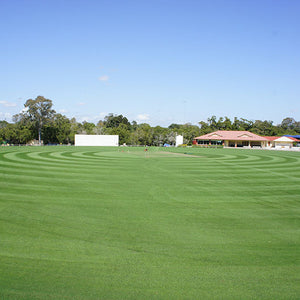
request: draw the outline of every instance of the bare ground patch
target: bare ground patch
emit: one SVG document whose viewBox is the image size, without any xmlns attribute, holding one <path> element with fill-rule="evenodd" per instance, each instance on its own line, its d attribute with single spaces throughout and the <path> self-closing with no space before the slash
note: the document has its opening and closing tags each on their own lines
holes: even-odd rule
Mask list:
<svg viewBox="0 0 300 300">
<path fill-rule="evenodd" d="M 187 154 L 183 153 L 178 153 L 166 151 L 157 151 L 156 153 L 162 156 L 171 156 L 186 157 L 199 157 L 201 156 Z"/>
</svg>

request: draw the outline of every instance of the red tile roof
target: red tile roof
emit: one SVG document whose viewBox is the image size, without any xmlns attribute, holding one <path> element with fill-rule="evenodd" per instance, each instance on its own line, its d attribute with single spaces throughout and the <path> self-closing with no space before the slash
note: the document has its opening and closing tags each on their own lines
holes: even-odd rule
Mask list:
<svg viewBox="0 0 300 300">
<path fill-rule="evenodd" d="M 232 140 L 239 141 L 237 140 L 244 141 L 267 141 L 267 139 L 266 138 L 247 131 L 225 131 L 220 130 L 210 133 L 197 137 L 193 139 L 200 140 Z"/>
<path fill-rule="evenodd" d="M 290 139 L 292 141 L 299 142 L 299 140 L 295 138 L 291 137 L 283 136 L 265 136 L 263 137 L 269 140 L 269 141 L 273 141 L 278 139 L 282 137 Z"/>
<path fill-rule="evenodd" d="M 278 136 L 265 136 L 263 137 L 270 141 L 273 141 L 279 138 Z"/>
<path fill-rule="evenodd" d="M 293 137 L 289 137 L 292 141 L 299 142 L 300 142 L 300 140 Z"/>
</svg>

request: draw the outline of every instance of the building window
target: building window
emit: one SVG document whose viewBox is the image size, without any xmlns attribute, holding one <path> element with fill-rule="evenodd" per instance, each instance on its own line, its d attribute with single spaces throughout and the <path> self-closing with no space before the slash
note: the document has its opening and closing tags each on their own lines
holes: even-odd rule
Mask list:
<svg viewBox="0 0 300 300">
<path fill-rule="evenodd" d="M 218 140 L 220 141 L 216 140 L 212 140 L 211 143 L 211 145 L 222 145 L 222 141 Z"/>
<path fill-rule="evenodd" d="M 198 144 L 201 145 L 209 145 L 209 140 L 198 140 Z"/>
</svg>

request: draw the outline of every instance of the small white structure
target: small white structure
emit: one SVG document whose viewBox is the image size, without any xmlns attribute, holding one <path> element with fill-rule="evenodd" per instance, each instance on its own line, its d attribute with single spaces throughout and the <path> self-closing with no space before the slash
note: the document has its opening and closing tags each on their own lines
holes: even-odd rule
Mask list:
<svg viewBox="0 0 300 300">
<path fill-rule="evenodd" d="M 268 140 L 267 148 L 284 149 L 289 149 L 293 148 L 293 143 L 297 142 L 298 140 L 294 138 L 290 137 L 283 136 L 281 137 L 276 137 L 270 136 L 272 137 L 266 137 L 269 141 Z"/>
<path fill-rule="evenodd" d="M 75 134 L 75 146 L 119 146 L 119 136 L 117 135 L 87 135 Z"/>
<path fill-rule="evenodd" d="M 292 148 L 293 146 L 294 141 L 291 138 L 283 136 L 279 138 L 275 140 L 274 139 L 275 144 L 275 148 L 283 149 Z"/>
<path fill-rule="evenodd" d="M 178 147 L 178 146 L 183 144 L 183 136 L 182 135 L 178 135 L 177 137 L 176 135 L 176 145 L 174 146 Z"/>
</svg>

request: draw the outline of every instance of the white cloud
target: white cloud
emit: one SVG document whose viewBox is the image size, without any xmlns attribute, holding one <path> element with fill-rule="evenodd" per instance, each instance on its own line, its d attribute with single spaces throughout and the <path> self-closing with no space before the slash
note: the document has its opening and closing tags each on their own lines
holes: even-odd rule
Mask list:
<svg viewBox="0 0 300 300">
<path fill-rule="evenodd" d="M 29 107 L 27 107 L 23 108 L 20 112 L 21 113 L 26 113 L 29 109 Z"/>
<path fill-rule="evenodd" d="M 103 118 L 107 115 L 109 114 L 106 112 L 101 112 L 99 115 L 100 118 Z"/>
<path fill-rule="evenodd" d="M 77 105 L 82 106 L 87 104 L 84 102 L 79 102 Z"/>
<path fill-rule="evenodd" d="M 108 81 L 109 80 L 109 76 L 108 75 L 104 75 L 98 78 L 100 79 L 98 80 L 103 81 Z"/>
<path fill-rule="evenodd" d="M 139 114 L 136 119 L 137 119 L 138 122 L 145 121 L 149 120 L 150 118 L 151 117 L 147 114 Z"/>
<path fill-rule="evenodd" d="M 92 114 L 80 115 L 82 114 L 77 114 L 75 117 L 78 122 L 82 122 L 84 121 L 93 123 L 97 124 L 101 119 L 102 121 L 107 114 L 108 116 L 108 113 L 106 112 L 102 112 L 96 115 Z"/>
<path fill-rule="evenodd" d="M 13 103 L 5 101 L 0 101 L 0 105 L 1 104 L 6 107 L 15 107 L 18 105 L 15 103 Z"/>
<path fill-rule="evenodd" d="M 11 121 L 12 117 L 12 114 L 8 113 L 6 113 L 0 112 L 0 120 L 4 120 L 3 119 L 7 121 Z"/>
<path fill-rule="evenodd" d="M 64 109 L 60 109 L 59 112 L 60 113 L 64 114 L 62 113 L 68 113 L 68 110 Z"/>
<path fill-rule="evenodd" d="M 77 122 L 81 122 L 80 123 L 84 121 L 87 122 L 94 123 L 95 121 L 95 117 L 91 116 L 87 116 L 86 114 L 86 116 L 82 115 L 83 116 L 76 116 L 76 118 Z"/>
<path fill-rule="evenodd" d="M 89 122 L 90 120 L 90 118 L 86 116 L 78 116 L 80 117 L 76 117 L 77 122 L 81 122 L 80 123 L 84 121 Z"/>
</svg>

